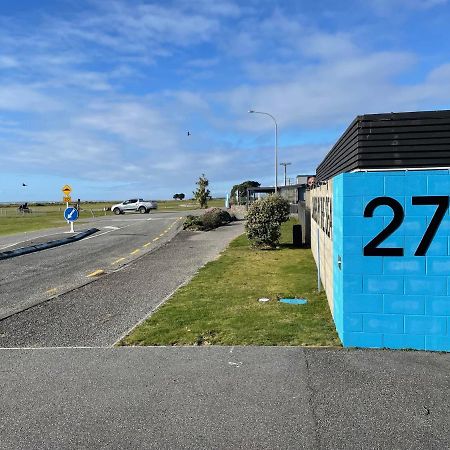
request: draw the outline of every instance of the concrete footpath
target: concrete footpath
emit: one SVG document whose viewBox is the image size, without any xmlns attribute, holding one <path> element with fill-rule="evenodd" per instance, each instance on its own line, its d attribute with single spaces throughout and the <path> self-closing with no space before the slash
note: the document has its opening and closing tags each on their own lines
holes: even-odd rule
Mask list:
<svg viewBox="0 0 450 450">
<path fill-rule="evenodd" d="M 450 355 L 426 352 L 284 347 L 157 347 L 110 348 L 117 338 L 166 298 L 183 282 L 191 278 L 201 266 L 218 255 L 229 242 L 244 230 L 241 222 L 206 233 L 182 232 L 164 246 L 134 261 L 120 270 L 0 322 L 0 363 L 0 449 L 44 448 L 183 449 L 450 449 Z"/>
<path fill-rule="evenodd" d="M 136 348 L 0 350 L 0 449 L 44 448 L 199 449 L 450 449 L 449 421 L 450 360 L 448 355 L 417 352 L 328 349 L 306 349 L 291 347 L 134 347 Z"/>
</svg>

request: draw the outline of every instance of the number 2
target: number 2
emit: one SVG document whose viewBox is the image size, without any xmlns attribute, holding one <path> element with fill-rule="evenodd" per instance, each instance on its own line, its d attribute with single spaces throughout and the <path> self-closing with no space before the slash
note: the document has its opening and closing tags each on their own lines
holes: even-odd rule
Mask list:
<svg viewBox="0 0 450 450">
<path fill-rule="evenodd" d="M 364 210 L 364 217 L 373 217 L 374 210 L 379 206 L 385 205 L 390 207 L 393 211 L 394 215 L 392 220 L 385 229 L 384 229 L 365 246 L 363 252 L 364 256 L 404 256 L 404 248 L 383 248 L 377 247 L 399 228 L 404 219 L 404 211 L 402 205 L 396 200 L 390 197 L 378 197 L 371 200 L 366 206 Z M 412 199 L 412 205 L 437 205 L 437 208 L 415 252 L 414 256 L 424 256 L 428 249 L 449 206 L 449 196 L 414 196 Z"/>
</svg>

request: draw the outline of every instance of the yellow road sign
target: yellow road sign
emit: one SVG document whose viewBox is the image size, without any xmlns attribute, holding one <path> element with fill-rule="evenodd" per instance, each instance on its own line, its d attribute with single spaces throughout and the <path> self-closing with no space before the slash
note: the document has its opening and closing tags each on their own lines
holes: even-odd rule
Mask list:
<svg viewBox="0 0 450 450">
<path fill-rule="evenodd" d="M 70 196 L 64 196 L 63 198 L 63 202 L 70 202 L 72 201 Z"/>
<path fill-rule="evenodd" d="M 66 195 L 64 196 L 68 196 L 71 193 L 72 189 L 69 185 L 65 185 L 62 189 L 62 192 Z"/>
</svg>

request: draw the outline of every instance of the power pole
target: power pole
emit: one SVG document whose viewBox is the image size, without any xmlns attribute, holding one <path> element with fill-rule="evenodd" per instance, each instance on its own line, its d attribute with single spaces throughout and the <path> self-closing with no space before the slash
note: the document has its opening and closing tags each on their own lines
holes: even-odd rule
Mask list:
<svg viewBox="0 0 450 450">
<path fill-rule="evenodd" d="M 281 162 L 280 165 L 284 166 L 284 186 L 288 185 L 287 184 L 286 170 L 286 166 L 291 165 L 291 162 Z"/>
</svg>

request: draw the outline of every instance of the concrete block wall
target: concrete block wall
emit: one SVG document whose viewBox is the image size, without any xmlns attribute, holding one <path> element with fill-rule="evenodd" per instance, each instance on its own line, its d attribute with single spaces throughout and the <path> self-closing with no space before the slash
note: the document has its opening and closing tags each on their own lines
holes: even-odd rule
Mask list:
<svg viewBox="0 0 450 450">
<path fill-rule="evenodd" d="M 412 196 L 448 196 L 450 192 L 450 174 L 448 170 L 428 170 L 423 171 L 390 171 L 347 173 L 339 175 L 333 179 L 333 257 L 334 287 L 333 291 L 334 317 L 339 335 L 345 346 L 401 348 L 428 350 L 450 351 L 450 213 L 448 208 L 425 256 L 415 256 L 414 254 L 436 211 L 437 205 L 412 205 Z M 379 248 L 394 247 L 403 248 L 404 256 L 363 256 L 363 249 L 371 240 L 391 223 L 394 211 L 388 206 L 377 206 L 373 212 L 373 217 L 364 217 L 364 210 L 369 201 L 377 197 L 392 197 L 400 204 L 404 212 L 404 217 L 399 227 L 383 242 L 379 244 Z M 339 268 L 338 259 L 343 262 Z"/>
<path fill-rule="evenodd" d="M 334 272 L 333 267 L 333 244 L 332 237 L 327 235 L 317 222 L 311 216 L 311 249 L 317 266 L 320 266 L 320 277 L 322 285 L 327 295 L 327 299 L 330 307 L 331 313 L 334 314 L 334 304 L 333 299 L 334 283 L 333 276 Z M 310 191 L 308 196 L 309 208 L 312 208 L 314 198 L 329 198 L 332 202 L 333 185 L 332 179 L 326 183 Z"/>
</svg>

